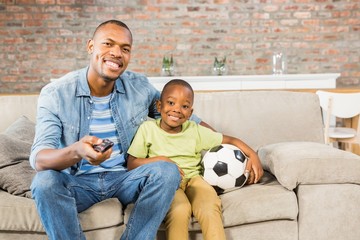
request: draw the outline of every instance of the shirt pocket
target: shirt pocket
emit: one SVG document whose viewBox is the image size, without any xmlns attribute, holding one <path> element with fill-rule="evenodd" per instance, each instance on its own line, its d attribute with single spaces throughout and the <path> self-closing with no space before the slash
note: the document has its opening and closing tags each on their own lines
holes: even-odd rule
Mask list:
<svg viewBox="0 0 360 240">
<path fill-rule="evenodd" d="M 147 108 L 143 108 L 131 117 L 130 122 L 133 128 L 138 128 L 141 124 L 142 123 L 148 119 L 148 110 Z"/>
<path fill-rule="evenodd" d="M 79 140 L 80 127 L 77 125 L 76 125 L 69 123 L 63 123 L 63 136 L 65 143 L 66 147 L 67 146 Z"/>
</svg>

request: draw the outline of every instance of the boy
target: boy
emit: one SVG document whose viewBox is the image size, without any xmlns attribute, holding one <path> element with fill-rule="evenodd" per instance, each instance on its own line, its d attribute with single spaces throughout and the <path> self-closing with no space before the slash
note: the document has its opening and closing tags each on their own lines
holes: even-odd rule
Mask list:
<svg viewBox="0 0 360 240">
<path fill-rule="evenodd" d="M 239 139 L 221 134 L 210 129 L 199 125 L 192 121 L 188 120 L 193 112 L 193 107 L 194 94 L 190 85 L 186 82 L 180 79 L 176 79 L 167 83 L 164 87 L 160 99 L 157 103 L 157 108 L 161 115 L 161 118 L 155 121 L 148 121 L 143 123 L 138 130 L 128 151 L 128 169 L 130 170 L 142 165 L 159 161 L 174 162 L 178 165 L 179 170 L 183 178 L 179 188 L 176 193 L 169 211 L 165 219 L 166 233 L 168 239 L 188 239 L 188 227 L 190 218 L 192 214 L 196 217 L 201 227 L 204 239 L 212 239 L 217 240 L 226 239 L 222 222 L 221 207 L 221 202 L 213 187 L 208 184 L 201 176 L 202 168 L 201 163 L 201 151 L 209 149 L 214 146 L 225 143 L 234 145 L 241 149 L 250 158 L 246 168 L 249 172 L 251 168 L 255 173 L 255 183 L 262 177 L 263 171 L 257 154 L 248 146 Z"/>
</svg>

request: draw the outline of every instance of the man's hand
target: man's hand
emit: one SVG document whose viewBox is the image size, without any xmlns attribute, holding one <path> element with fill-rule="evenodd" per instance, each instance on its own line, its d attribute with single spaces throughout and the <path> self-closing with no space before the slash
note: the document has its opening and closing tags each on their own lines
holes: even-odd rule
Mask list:
<svg viewBox="0 0 360 240">
<path fill-rule="evenodd" d="M 92 165 L 99 165 L 110 157 L 112 153 L 112 147 L 107 150 L 104 152 L 99 152 L 94 150 L 94 145 L 101 144 L 103 140 L 94 136 L 86 136 L 79 140 L 77 144 L 76 149 L 81 158 L 85 159 Z"/>
</svg>

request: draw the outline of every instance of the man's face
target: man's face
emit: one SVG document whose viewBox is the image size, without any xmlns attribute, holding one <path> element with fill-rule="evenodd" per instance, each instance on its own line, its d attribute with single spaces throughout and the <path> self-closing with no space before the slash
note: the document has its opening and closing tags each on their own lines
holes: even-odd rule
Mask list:
<svg viewBox="0 0 360 240">
<path fill-rule="evenodd" d="M 127 29 L 122 27 L 115 24 L 106 24 L 97 30 L 94 36 L 94 38 L 88 41 L 87 48 L 88 52 L 91 56 L 89 75 L 90 78 L 101 78 L 106 81 L 115 81 L 126 69 L 130 60 L 131 52 L 132 40 L 131 33 Z"/>
</svg>

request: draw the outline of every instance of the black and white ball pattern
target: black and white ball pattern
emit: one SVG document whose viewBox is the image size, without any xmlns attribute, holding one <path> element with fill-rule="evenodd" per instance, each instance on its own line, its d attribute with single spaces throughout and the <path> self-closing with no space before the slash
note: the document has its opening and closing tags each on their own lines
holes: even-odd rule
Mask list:
<svg viewBox="0 0 360 240">
<path fill-rule="evenodd" d="M 212 148 L 206 152 L 202 159 L 202 163 L 204 168 L 204 172 L 203 176 L 206 181 L 216 189 L 219 194 L 239 188 L 243 186 L 247 182 L 247 177 L 245 173 L 245 169 L 247 161 L 247 156 L 238 148 L 232 145 L 226 144 L 222 144 Z"/>
</svg>

